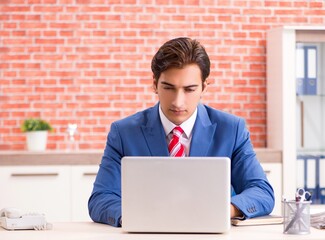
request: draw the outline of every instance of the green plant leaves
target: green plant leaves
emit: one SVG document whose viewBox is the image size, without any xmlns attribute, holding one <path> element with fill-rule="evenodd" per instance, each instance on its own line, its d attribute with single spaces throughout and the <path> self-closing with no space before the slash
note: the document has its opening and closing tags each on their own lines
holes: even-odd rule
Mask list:
<svg viewBox="0 0 325 240">
<path fill-rule="evenodd" d="M 37 131 L 52 130 L 52 128 L 50 124 L 46 121 L 41 119 L 37 119 L 31 118 L 30 119 L 26 119 L 21 126 L 22 133 L 23 132 Z"/>
</svg>

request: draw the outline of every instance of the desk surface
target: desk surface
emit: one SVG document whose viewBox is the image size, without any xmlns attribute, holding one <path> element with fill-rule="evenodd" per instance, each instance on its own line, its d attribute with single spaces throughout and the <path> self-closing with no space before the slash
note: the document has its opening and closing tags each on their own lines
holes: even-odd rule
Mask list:
<svg viewBox="0 0 325 240">
<path fill-rule="evenodd" d="M 319 230 L 311 227 L 311 233 L 307 235 L 287 235 L 282 233 L 283 229 L 283 225 L 248 226 L 236 227 L 232 227 L 228 233 L 224 234 L 133 234 L 125 233 L 119 228 L 111 227 L 107 225 L 90 222 L 79 222 L 81 223 L 72 222 L 70 223 L 53 223 L 53 229 L 44 231 L 23 230 L 17 231 L 9 231 L 5 230 L 0 227 L 0 239 L 7 240 L 22 240 L 20 239 L 47 240 L 108 240 L 160 240 L 164 239 L 173 240 L 207 240 L 229 239 L 232 240 L 258 240 L 297 239 L 311 239 L 316 240 L 325 239 L 325 230 Z"/>
</svg>

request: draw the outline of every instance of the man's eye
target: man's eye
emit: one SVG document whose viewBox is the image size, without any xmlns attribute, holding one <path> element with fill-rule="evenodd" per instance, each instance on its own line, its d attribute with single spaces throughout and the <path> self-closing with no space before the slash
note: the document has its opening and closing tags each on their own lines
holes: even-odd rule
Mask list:
<svg viewBox="0 0 325 240">
<path fill-rule="evenodd" d="M 171 87 L 164 87 L 164 89 L 169 90 L 174 89 Z"/>
<path fill-rule="evenodd" d="M 192 88 L 188 88 L 184 90 L 187 92 L 192 92 L 196 90 Z"/>
</svg>

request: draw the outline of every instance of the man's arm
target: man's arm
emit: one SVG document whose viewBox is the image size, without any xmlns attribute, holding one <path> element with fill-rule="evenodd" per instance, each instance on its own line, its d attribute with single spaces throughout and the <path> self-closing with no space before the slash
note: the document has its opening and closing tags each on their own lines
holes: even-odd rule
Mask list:
<svg viewBox="0 0 325 240">
<path fill-rule="evenodd" d="M 120 226 L 121 210 L 121 175 L 120 170 L 121 156 L 122 150 L 120 136 L 119 136 L 117 128 L 114 123 L 111 125 L 111 129 L 108 135 L 107 140 L 106 147 L 104 153 L 97 176 L 95 181 L 93 190 L 90 198 L 88 204 L 89 214 L 93 221 L 108 224 L 116 227 Z"/>
<path fill-rule="evenodd" d="M 269 214 L 273 209 L 274 205 L 274 194 L 273 189 L 269 183 L 261 166 L 257 159 L 251 143 L 248 130 L 245 127 L 245 123 L 243 119 L 240 119 L 238 123 L 236 141 L 232 156 L 231 167 L 232 174 L 231 179 L 232 185 L 236 193 L 236 195 L 231 198 L 232 205 L 245 215 L 244 216 L 248 218 L 265 215 Z M 233 214 L 237 214 L 235 210 Z"/>
</svg>

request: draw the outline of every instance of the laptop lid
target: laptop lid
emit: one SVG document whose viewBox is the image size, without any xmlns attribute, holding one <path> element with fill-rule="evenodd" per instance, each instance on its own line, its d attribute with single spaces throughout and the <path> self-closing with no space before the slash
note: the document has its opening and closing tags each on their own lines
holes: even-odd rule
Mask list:
<svg viewBox="0 0 325 240">
<path fill-rule="evenodd" d="M 182 158 L 168 157 L 123 157 L 121 165 L 121 172 L 122 215 L 122 230 L 129 232 L 163 232 L 220 233 L 228 231 L 230 226 L 230 159 L 225 157 L 186 157 Z"/>
</svg>

